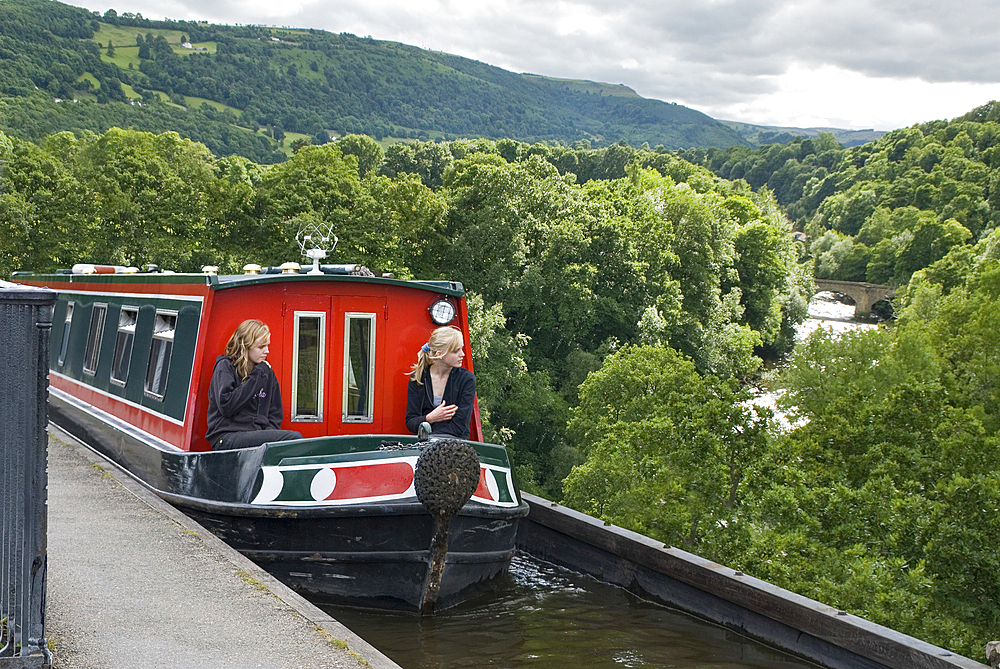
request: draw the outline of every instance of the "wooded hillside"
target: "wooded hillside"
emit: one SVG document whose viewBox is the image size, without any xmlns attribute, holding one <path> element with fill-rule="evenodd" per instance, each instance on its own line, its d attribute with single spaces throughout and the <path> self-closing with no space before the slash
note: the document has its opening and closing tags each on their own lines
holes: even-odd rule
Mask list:
<svg viewBox="0 0 1000 669">
<path fill-rule="evenodd" d="M 174 130 L 206 145 L 219 155 L 240 154 L 262 163 L 284 159 L 294 136 L 306 136 L 321 144 L 331 136 L 362 132 L 378 139 L 446 139 L 480 137 L 571 143 L 583 139 L 605 146 L 618 141 L 669 148 L 742 145 L 746 143 L 735 131 L 699 112 L 674 104 L 642 98 L 626 87 L 517 74 L 469 59 L 396 43 L 308 29 L 298 30 L 151 20 L 110 10 L 102 15 L 49 0 L 6 0 L 0 9 L 0 131 L 32 141 L 61 130 L 102 132 L 117 125 L 155 132 Z"/>
<path fill-rule="evenodd" d="M 914 273 L 944 258 L 952 249 L 969 251 L 970 244 L 984 237 L 1000 223 L 1000 106 L 993 101 L 951 121 L 940 120 L 895 130 L 868 144 L 844 149 L 828 134 L 815 139 L 797 139 L 785 145 L 774 144 L 755 150 L 743 148 L 685 150 L 681 155 L 727 179 L 745 179 L 753 189 L 769 188 L 799 229 L 806 233 L 816 277 L 897 285 L 905 285 Z"/>
</svg>

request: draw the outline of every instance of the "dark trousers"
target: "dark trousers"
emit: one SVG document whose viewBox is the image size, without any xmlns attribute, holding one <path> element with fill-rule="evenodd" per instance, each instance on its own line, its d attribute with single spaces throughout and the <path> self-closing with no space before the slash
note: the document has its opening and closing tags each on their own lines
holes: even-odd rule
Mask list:
<svg viewBox="0 0 1000 669">
<path fill-rule="evenodd" d="M 303 438 L 299 432 L 287 430 L 252 430 L 224 433 L 213 445 L 213 450 L 225 450 L 246 448 L 258 446 L 268 442 L 282 441 Z"/>
</svg>

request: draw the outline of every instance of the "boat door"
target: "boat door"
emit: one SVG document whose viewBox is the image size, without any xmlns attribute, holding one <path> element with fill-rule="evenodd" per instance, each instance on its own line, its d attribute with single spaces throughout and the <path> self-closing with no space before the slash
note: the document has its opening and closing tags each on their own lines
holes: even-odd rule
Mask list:
<svg viewBox="0 0 1000 669">
<path fill-rule="evenodd" d="M 386 300 L 382 297 L 286 295 L 284 314 L 284 336 L 289 345 L 285 354 L 289 370 L 282 374 L 289 389 L 288 427 L 310 437 L 333 434 L 381 432 L 383 420 L 378 410 L 382 403 L 384 364 L 378 364 L 384 359 L 385 323 L 384 319 Z"/>
</svg>

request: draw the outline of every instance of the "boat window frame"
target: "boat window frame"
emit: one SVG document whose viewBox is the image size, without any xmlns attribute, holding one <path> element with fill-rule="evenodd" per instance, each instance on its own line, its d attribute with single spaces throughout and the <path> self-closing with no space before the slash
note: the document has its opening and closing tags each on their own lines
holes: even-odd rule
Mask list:
<svg viewBox="0 0 1000 669">
<path fill-rule="evenodd" d="M 157 309 L 155 315 L 151 342 L 144 384 L 144 395 L 162 401 L 166 394 L 168 377 L 172 358 L 174 337 L 177 328 L 178 310 Z M 151 381 L 150 374 L 153 370 L 159 368 L 160 349 L 164 344 L 157 345 L 157 342 L 169 342 L 169 349 L 164 357 L 165 363 L 158 377 L 154 375 Z M 151 388 L 151 382 L 158 378 L 162 379 L 161 392 Z M 172 318 L 172 327 L 157 330 L 161 322 L 166 322 L 166 318 Z"/>
<path fill-rule="evenodd" d="M 327 313 L 320 311 L 295 311 L 293 322 L 292 392 L 291 399 L 290 422 L 305 423 L 315 423 L 322 422 L 324 418 L 324 405 L 326 341 L 326 321 Z M 317 362 L 316 387 L 316 414 L 299 414 L 298 398 L 299 394 L 300 350 L 299 342 L 301 321 L 306 318 L 318 320 L 318 330 L 319 334 L 318 349 L 319 357 Z"/>
<path fill-rule="evenodd" d="M 83 373 L 89 376 L 96 376 L 100 359 L 100 354 L 109 303 L 103 302 L 96 302 L 92 304 L 90 323 L 88 327 L 88 332 L 83 363 Z"/>
<path fill-rule="evenodd" d="M 342 423 L 374 423 L 374 391 L 376 350 L 377 314 L 369 312 L 344 312 L 344 350 L 342 408 Z M 351 386 L 350 381 L 353 369 L 351 365 L 351 347 L 352 339 L 351 324 L 353 320 L 369 322 L 367 354 L 369 358 L 366 372 L 368 384 L 365 400 L 365 412 L 361 414 L 349 414 L 349 404 Z"/>
<path fill-rule="evenodd" d="M 60 351 L 58 358 L 58 366 L 64 366 L 69 346 L 70 334 L 75 304 L 75 301 L 69 300 L 67 303 L 66 311 L 63 323 L 63 329 L 61 337 Z"/>
<path fill-rule="evenodd" d="M 122 305 L 119 312 L 119 321 L 116 335 L 115 346 L 110 375 L 111 384 L 121 387 L 125 387 L 128 378 L 139 313 L 139 307 Z M 121 345 L 123 334 L 130 335 L 131 339 L 127 340 L 127 354 Z M 120 379 L 116 374 L 120 369 L 124 360 L 124 371 Z M 122 323 L 127 314 L 131 314 L 131 323 Z"/>
</svg>

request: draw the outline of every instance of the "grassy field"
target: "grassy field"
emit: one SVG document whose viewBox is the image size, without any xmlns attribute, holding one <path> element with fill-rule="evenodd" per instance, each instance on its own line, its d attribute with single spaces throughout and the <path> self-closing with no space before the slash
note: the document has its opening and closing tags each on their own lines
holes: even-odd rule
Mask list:
<svg viewBox="0 0 1000 669">
<path fill-rule="evenodd" d="M 146 29 L 124 26 L 116 26 L 102 22 L 92 40 L 101 46 L 101 57 L 103 61 L 112 63 L 125 70 L 139 68 L 140 62 L 138 55 L 139 48 L 136 42 L 136 35 L 145 36 L 150 33 L 156 36 L 163 35 L 174 53 L 181 56 L 203 53 L 215 54 L 217 46 L 215 42 L 192 43 L 192 49 L 181 46 L 183 38 L 188 36 L 181 30 Z M 205 103 L 219 111 L 227 109 L 240 117 L 242 111 L 215 101 L 193 96 L 184 96 L 184 107 L 198 107 Z M 128 98 L 137 98 L 142 97 L 127 85 L 122 86 Z M 88 73 L 83 76 L 90 80 L 95 90 L 99 88 L 97 80 Z M 164 101 L 169 101 L 166 92 L 150 89 Z M 107 56 L 108 42 L 114 45 L 114 56 Z"/>
<path fill-rule="evenodd" d="M 216 42 L 193 43 L 191 48 L 181 47 L 182 39 L 188 36 L 181 30 L 146 29 L 126 26 L 117 26 L 101 22 L 100 28 L 91 39 L 100 46 L 102 60 L 116 65 L 124 70 L 138 69 L 141 62 L 138 56 L 137 34 L 145 38 L 147 34 L 164 37 L 174 53 L 180 56 L 187 56 L 198 53 L 216 53 Z M 322 79 L 322 65 L 326 64 L 322 54 L 295 50 L 287 54 L 286 64 L 295 64 L 298 76 L 308 79 Z M 229 110 L 238 116 L 242 115 L 242 110 L 205 98 L 183 95 L 183 107 L 196 108 L 207 105 L 218 111 Z M 284 140 L 274 148 L 289 157 L 293 156 L 292 145 L 298 139 L 312 140 L 312 135 L 287 131 Z M 283 42 L 295 44 L 299 35 L 309 33 L 305 29 L 274 28 L 273 33 Z M 550 80 L 559 85 L 585 86 L 594 93 L 603 88 L 617 88 L 589 82 L 572 82 L 568 80 Z M 123 83 L 122 89 L 128 99 L 140 99 L 141 95 L 130 85 Z M 166 92 L 153 89 L 146 89 L 166 103 L 173 104 Z M 79 79 L 88 79 L 91 83 L 94 91 L 99 89 L 99 81 L 90 73 L 86 73 Z M 406 139 L 386 137 L 380 143 L 383 148 Z M 107 56 L 108 42 L 114 45 L 114 56 Z M 260 128 L 258 134 L 270 137 L 270 129 Z M 442 133 L 428 132 L 428 139 L 432 140 Z M 320 70 L 314 72 L 310 66 L 316 60 Z M 604 90 L 605 95 L 612 94 L 610 90 Z M 619 90 L 614 94 L 623 95 Z"/>
<path fill-rule="evenodd" d="M 95 91 L 99 86 L 99 82 L 90 72 L 86 72 L 78 78 L 77 81 L 88 80 Z"/>
<path fill-rule="evenodd" d="M 284 153 L 288 157 L 293 156 L 292 145 L 297 139 L 312 139 L 311 135 L 287 131 L 284 139 L 281 144 L 275 147 L 276 150 Z M 270 137 L 270 132 L 265 128 L 258 130 L 258 134 Z"/>
<path fill-rule="evenodd" d="M 179 30 L 145 29 L 123 26 L 116 26 L 100 22 L 100 28 L 91 40 L 101 45 L 102 59 L 106 62 L 112 62 L 124 69 L 128 69 L 130 64 L 133 68 L 139 66 L 138 49 L 136 42 L 136 35 L 145 36 L 150 33 L 156 36 L 163 35 L 174 53 L 182 56 L 197 53 L 207 53 L 214 54 L 216 50 L 216 42 L 208 42 L 193 44 L 191 49 L 181 46 L 182 37 L 186 37 L 185 33 Z M 112 58 L 107 55 L 108 42 L 114 45 L 115 54 Z"/>
<path fill-rule="evenodd" d="M 205 104 L 208 105 L 217 111 L 228 110 L 239 116 L 242 114 L 242 110 L 211 100 L 199 97 L 191 96 L 183 96 L 186 107 L 199 107 Z M 167 94 L 156 91 L 164 96 Z"/>
</svg>

